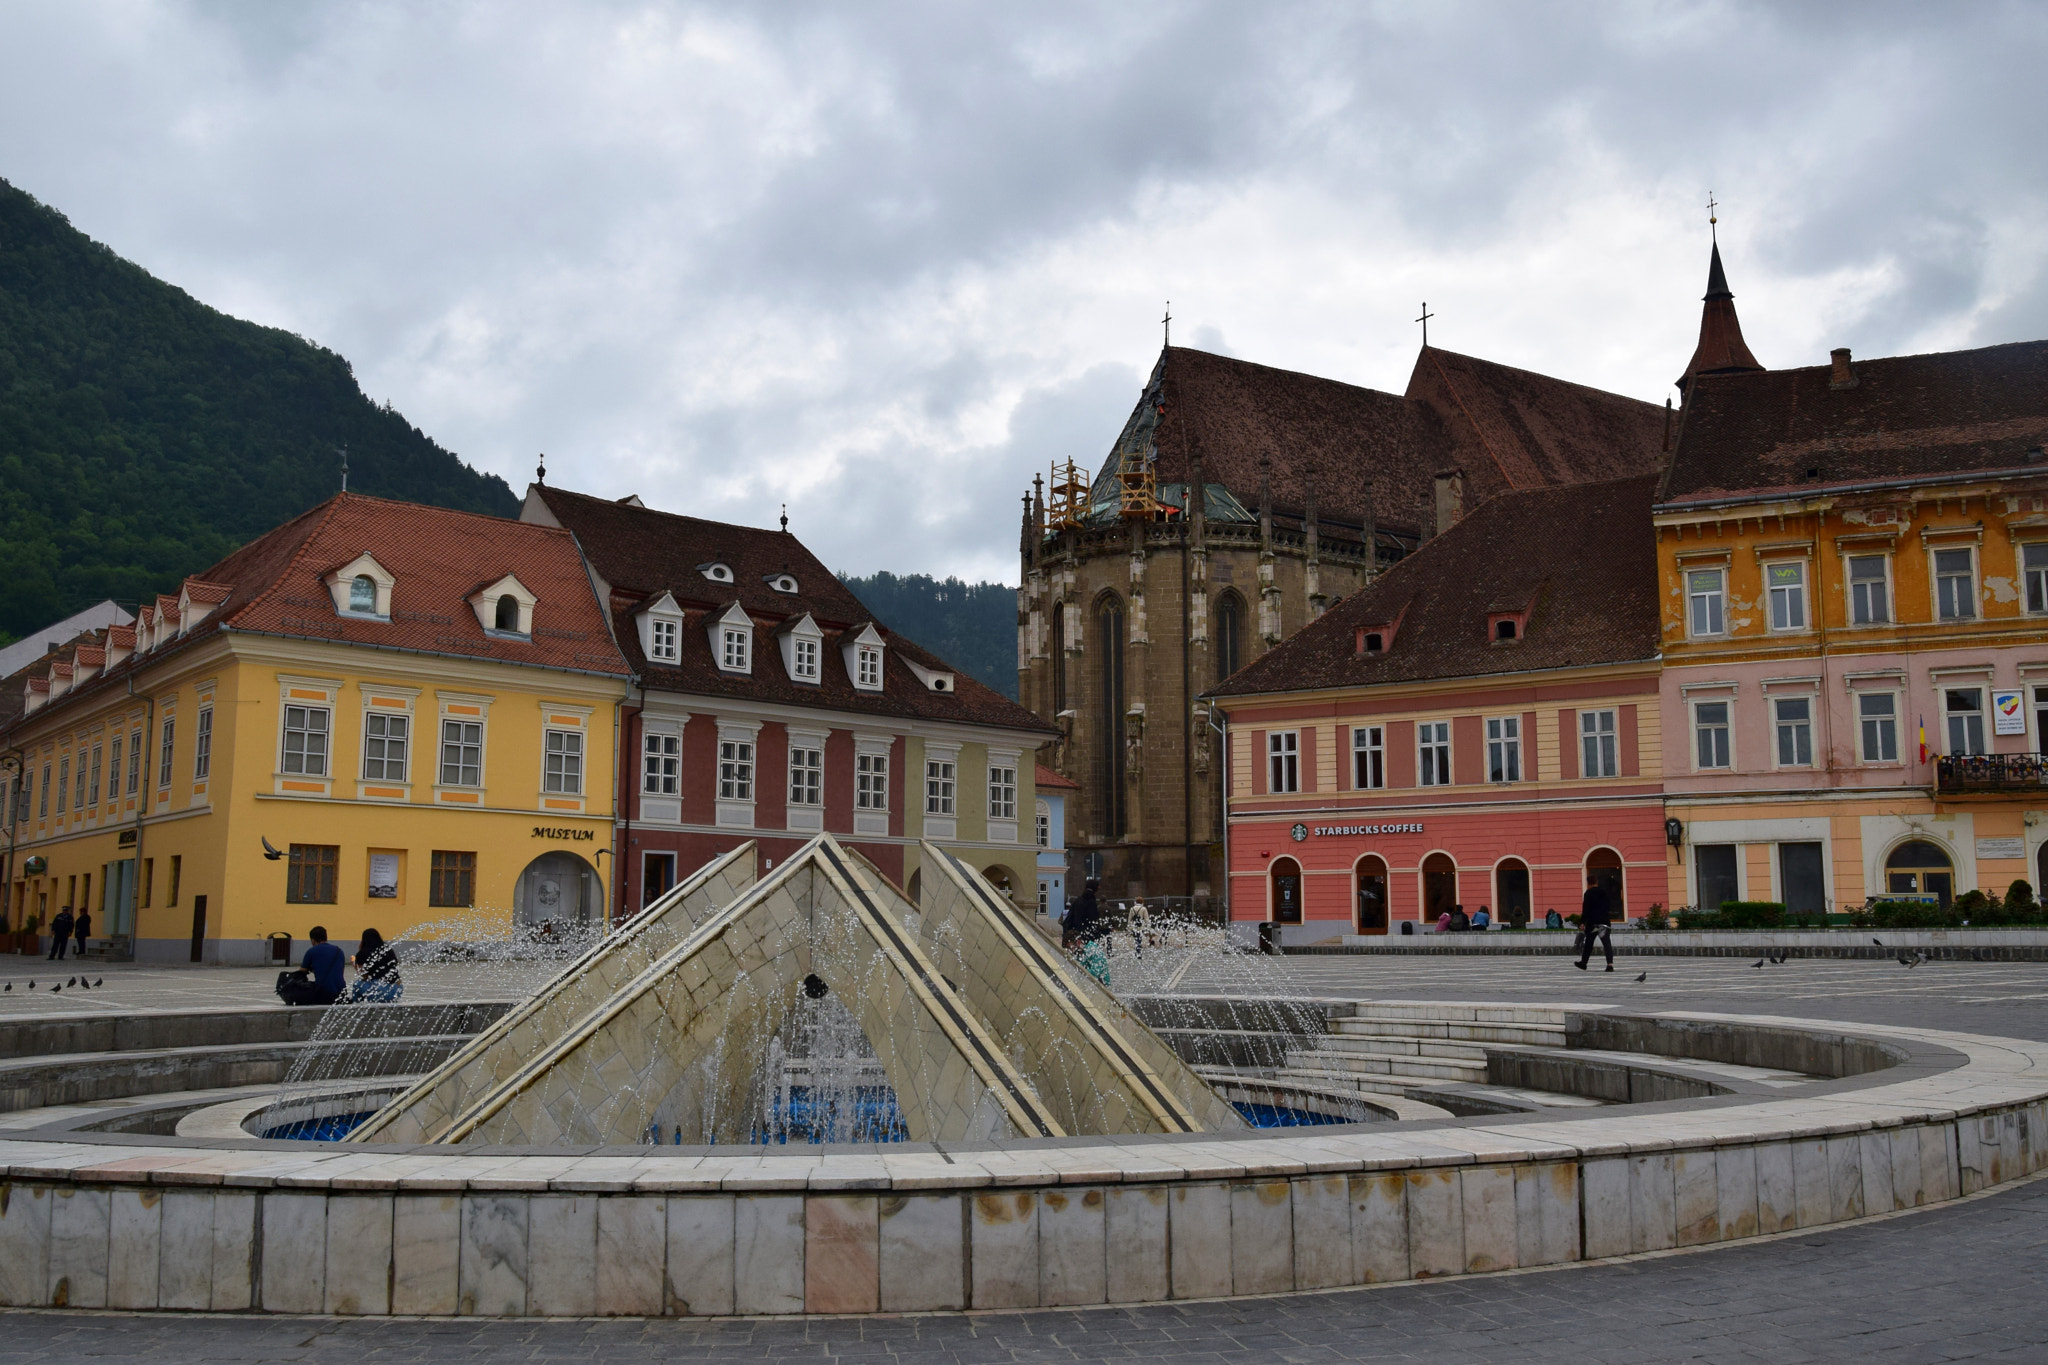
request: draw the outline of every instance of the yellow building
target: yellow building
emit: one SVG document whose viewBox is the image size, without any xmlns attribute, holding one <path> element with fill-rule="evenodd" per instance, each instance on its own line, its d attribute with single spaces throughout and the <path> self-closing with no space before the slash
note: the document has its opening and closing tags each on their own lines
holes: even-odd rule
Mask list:
<svg viewBox="0 0 2048 1365">
<path fill-rule="evenodd" d="M 1946 901 L 1974 889 L 2003 893 L 2014 879 L 2043 882 L 2048 799 L 2041 756 L 2048 728 L 2048 640 L 2048 342 L 1857 362 L 1839 349 L 1829 365 L 1773 372 L 1740 365 L 1693 373 L 1672 466 L 1655 510 L 1660 578 L 1665 792 L 1680 846 L 1670 867 L 1670 904 L 1713 906 L 1730 899 L 1782 901 L 1795 911 L 1842 910 L 1891 895 Z"/>
<path fill-rule="evenodd" d="M 14 793 L 5 804 L 9 925 L 37 919 L 45 932 L 59 908 L 85 909 L 104 951 L 151 961 L 253 962 L 271 959 L 287 939 L 294 958 L 316 923 L 345 944 L 371 925 L 387 936 L 430 920 L 455 920 L 441 932 L 456 937 L 479 918 L 527 923 L 602 918 L 611 871 L 615 723 L 628 678 L 572 536 L 558 529 L 344 493 L 271 532 L 141 611 L 136 623 L 79 640 L 9 682 L 18 690 L 0 738 L 0 777 Z"/>
</svg>

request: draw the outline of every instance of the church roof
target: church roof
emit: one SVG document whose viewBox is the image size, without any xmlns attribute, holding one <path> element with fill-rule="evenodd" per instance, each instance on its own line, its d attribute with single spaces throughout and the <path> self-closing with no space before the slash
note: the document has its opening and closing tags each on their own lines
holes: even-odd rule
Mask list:
<svg viewBox="0 0 2048 1365">
<path fill-rule="evenodd" d="M 1659 646 L 1658 579 L 1650 509 L 1658 478 L 1652 475 L 1601 483 L 1513 492 L 1492 499 L 1213 690 L 1213 696 L 1236 696 L 1396 684 L 1640 661 L 1656 658 Z M 1491 626 L 1501 613 L 1519 616 L 1517 639 L 1495 640 Z M 1379 632 L 1387 647 L 1373 654 L 1360 651 L 1361 634 Z"/>
<path fill-rule="evenodd" d="M 1186 348 L 1164 349 L 1139 401 L 1095 480 L 1095 514 L 1112 520 L 1116 473 L 1126 458 L 1156 452 L 1159 483 L 1186 483 L 1198 458 L 1205 483 L 1220 483 L 1248 508 L 1257 507 L 1262 457 L 1269 458 L 1275 508 L 1298 516 L 1313 483 L 1326 531 L 1331 523 L 1360 525 L 1369 489 L 1377 522 L 1388 528 L 1425 529 L 1433 524 L 1435 474 L 1463 469 L 1469 503 L 1512 489 L 1586 482 L 1652 471 L 1661 453 L 1665 413 L 1651 404 L 1429 346 L 1420 353 L 1405 396 Z"/>
<path fill-rule="evenodd" d="M 1708 287 L 1705 295 L 1699 339 L 1694 354 L 1676 384 L 1683 393 L 1688 390 L 1694 375 L 1763 370 L 1762 366 L 1746 346 L 1716 242 L 1711 251 Z"/>
<path fill-rule="evenodd" d="M 1842 355 L 1849 382 L 1839 381 L 1832 366 L 1701 375 L 1687 401 L 1687 411 L 1659 502 L 1674 505 L 1783 496 L 1789 488 L 1804 494 L 1889 481 L 2003 470 L 2048 468 L 2048 461 L 2027 456 L 2048 441 L 2048 340 L 1939 353 L 1854 361 Z"/>
</svg>

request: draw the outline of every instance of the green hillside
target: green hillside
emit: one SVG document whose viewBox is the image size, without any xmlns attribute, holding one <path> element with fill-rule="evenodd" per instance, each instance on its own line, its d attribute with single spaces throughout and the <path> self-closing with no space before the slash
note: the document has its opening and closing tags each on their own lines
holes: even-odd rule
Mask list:
<svg viewBox="0 0 2048 1365">
<path fill-rule="evenodd" d="M 884 571 L 860 579 L 841 573 L 840 578 L 883 624 L 1013 701 L 1017 695 L 1017 589 L 994 582 L 967 584 L 953 577 L 942 581 L 922 575 L 898 576 Z"/>
<path fill-rule="evenodd" d="M 338 484 L 337 446 L 349 450 L 350 490 L 511 516 L 519 505 L 505 481 L 472 469 L 390 409 L 368 400 L 343 357 L 292 334 L 231 318 L 161 281 L 75 230 L 62 215 L 0 179 L 0 584 L 0 638 L 21 635 L 106 597 L 130 603 L 147 599 L 334 492 Z"/>
</svg>

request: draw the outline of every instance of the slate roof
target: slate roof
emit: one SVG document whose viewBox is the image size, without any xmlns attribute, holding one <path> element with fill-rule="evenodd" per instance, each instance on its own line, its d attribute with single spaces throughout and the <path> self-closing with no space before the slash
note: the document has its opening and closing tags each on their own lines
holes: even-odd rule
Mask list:
<svg viewBox="0 0 2048 1365">
<path fill-rule="evenodd" d="M 426 654 L 625 677 L 628 666 L 612 642 L 573 538 L 563 530 L 479 514 L 343 493 L 265 534 L 186 582 L 195 601 L 217 599 L 219 604 L 188 633 L 130 658 L 30 716 L 37 721 L 111 685 L 122 687 L 127 676 L 224 629 L 396 649 Z M 395 578 L 388 623 L 339 615 L 322 577 L 367 552 Z M 478 582 L 494 582 L 510 572 L 536 597 L 531 640 L 487 636 L 466 599 Z M 44 675 L 66 655 L 98 649 L 104 631 L 30 665 L 0 685 L 18 708 L 25 678 Z"/>
<path fill-rule="evenodd" d="M 1210 695 L 1227 697 L 1468 677 L 1649 660 L 1659 653 L 1658 576 L 1650 515 L 1655 475 L 1602 483 L 1504 494 L 1484 504 L 1310 625 L 1213 689 Z M 1490 615 L 1525 611 L 1529 620 L 1519 639 L 1497 642 L 1490 639 Z M 1361 655 L 1357 646 L 1360 629 L 1382 630 L 1398 623 L 1385 652 Z"/>
<path fill-rule="evenodd" d="M 1421 350 L 1404 396 L 1180 347 L 1165 348 L 1135 409 L 1092 485 L 1098 500 L 1109 498 L 1124 456 L 1156 449 L 1159 483 L 1185 483 L 1198 456 L 1205 483 L 1223 483 L 1248 508 L 1257 509 L 1262 457 L 1270 457 L 1275 512 L 1297 520 L 1313 483 L 1325 532 L 1361 523 L 1368 487 L 1380 526 L 1410 532 L 1433 529 L 1435 474 L 1460 468 L 1465 472 L 1468 507 L 1499 492 L 1623 477 L 1655 470 L 1662 455 L 1666 413 L 1655 405 L 1432 347 Z"/>
<path fill-rule="evenodd" d="M 595 571 L 609 587 L 618 641 L 635 672 L 651 688 L 671 692 L 818 707 L 853 713 L 1000 727 L 1050 736 L 1059 730 L 878 622 L 856 596 L 792 534 L 680 515 L 537 484 L 529 489 L 526 516 L 551 518 L 574 533 Z M 705 616 L 726 610 L 736 600 L 757 626 L 755 666 L 750 674 L 724 673 L 713 660 Z M 652 664 L 641 651 L 636 612 L 668 591 L 685 614 L 678 664 Z M 808 612 L 824 633 L 822 678 L 816 686 L 789 678 L 775 636 L 781 626 Z M 855 690 L 841 657 L 841 645 L 871 623 L 886 642 L 884 688 L 878 693 Z M 955 691 L 933 692 L 906 665 L 910 658 L 932 670 L 953 672 Z M 734 582 L 713 582 L 700 569 L 715 561 L 733 569 Z M 768 580 L 785 573 L 797 580 L 797 593 L 778 592 Z"/>
<path fill-rule="evenodd" d="M 1684 393 L 1696 375 L 1764 369 L 1746 346 L 1716 243 L 1712 247 L 1707 291 L 1703 298 L 1702 322 L 1696 349 L 1676 385 Z"/>
<path fill-rule="evenodd" d="M 2013 469 L 2048 469 L 2048 461 L 2026 455 L 2048 441 L 2048 340 L 1941 353 L 1852 361 L 1853 386 L 1834 388 L 1832 366 L 1698 376 L 1689 395 L 1682 427 L 1659 501 L 1673 506 L 1826 492 L 1832 488 Z"/>
</svg>

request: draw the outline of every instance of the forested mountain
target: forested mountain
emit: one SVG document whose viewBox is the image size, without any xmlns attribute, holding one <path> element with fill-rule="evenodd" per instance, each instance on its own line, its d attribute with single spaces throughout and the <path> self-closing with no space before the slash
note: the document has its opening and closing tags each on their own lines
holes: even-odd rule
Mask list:
<svg viewBox="0 0 2048 1365">
<path fill-rule="evenodd" d="M 841 574 L 841 578 L 883 624 L 1012 700 L 1017 698 L 1017 589 L 998 583 L 967 584 L 953 577 L 940 581 L 924 575 L 899 576 L 883 571 L 864 578 Z"/>
<path fill-rule="evenodd" d="M 338 488 L 338 447 L 347 447 L 352 491 L 513 516 L 519 504 L 504 480 L 473 470 L 391 409 L 367 398 L 343 357 L 295 335 L 228 317 L 165 283 L 74 229 L 62 215 L 0 179 L 0 585 L 0 640 L 45 625 L 103 598 L 147 600 Z"/>
</svg>

